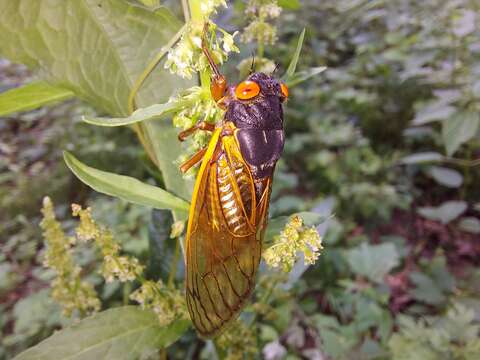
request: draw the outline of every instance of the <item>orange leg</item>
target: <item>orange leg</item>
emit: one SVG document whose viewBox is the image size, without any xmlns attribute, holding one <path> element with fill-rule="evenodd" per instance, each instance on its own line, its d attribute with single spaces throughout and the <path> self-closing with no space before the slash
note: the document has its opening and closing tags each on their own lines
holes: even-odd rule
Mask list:
<svg viewBox="0 0 480 360">
<path fill-rule="evenodd" d="M 178 138 L 181 142 L 185 141 L 187 137 L 192 135 L 193 134 L 198 130 L 202 130 L 212 132 L 215 130 L 215 125 L 204 121 L 202 121 L 199 123 L 194 125 L 194 126 L 179 133 Z"/>
<path fill-rule="evenodd" d="M 180 167 L 180 169 L 182 173 L 186 173 L 189 169 L 198 163 L 202 160 L 207 149 L 206 147 L 201 149 L 197 152 L 189 159 L 183 163 Z"/>
</svg>

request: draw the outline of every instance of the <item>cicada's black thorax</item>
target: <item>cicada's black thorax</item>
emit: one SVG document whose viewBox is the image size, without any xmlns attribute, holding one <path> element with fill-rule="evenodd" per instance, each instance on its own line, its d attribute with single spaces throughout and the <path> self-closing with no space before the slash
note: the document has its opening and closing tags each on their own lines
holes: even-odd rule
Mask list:
<svg viewBox="0 0 480 360">
<path fill-rule="evenodd" d="M 251 100 L 240 100 L 235 98 L 234 87 L 228 89 L 230 100 L 227 105 L 227 110 L 225 114 L 225 121 L 231 121 L 237 128 L 235 135 L 239 143 L 241 152 L 245 160 L 250 167 L 253 175 L 255 179 L 262 179 L 268 176 L 272 176 L 277 161 L 280 157 L 284 147 L 283 114 L 282 102 L 284 98 L 281 91 L 280 83 L 274 78 L 263 73 L 254 73 L 246 79 L 256 82 L 260 87 L 260 94 Z"/>
</svg>

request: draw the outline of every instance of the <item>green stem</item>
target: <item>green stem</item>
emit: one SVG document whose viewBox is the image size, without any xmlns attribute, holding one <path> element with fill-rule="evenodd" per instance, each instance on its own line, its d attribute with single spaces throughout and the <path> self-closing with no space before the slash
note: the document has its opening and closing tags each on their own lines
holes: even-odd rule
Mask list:
<svg viewBox="0 0 480 360">
<path fill-rule="evenodd" d="M 131 282 L 126 282 L 123 287 L 123 305 L 128 305 L 130 300 L 130 297 L 129 297 L 132 291 L 132 286 Z"/>
<path fill-rule="evenodd" d="M 268 304 L 271 296 L 272 295 L 274 290 L 279 283 L 279 278 L 275 277 L 270 285 L 270 286 L 266 291 L 262 297 L 258 302 L 258 303 L 263 304 Z M 258 312 L 255 312 L 255 313 L 250 323 L 250 326 L 254 326 L 258 318 Z"/>
<path fill-rule="evenodd" d="M 189 6 L 187 0 L 181 0 L 183 13 L 184 14 L 184 18 L 186 23 L 190 21 L 190 15 Z"/>
<path fill-rule="evenodd" d="M 201 9 L 201 4 L 202 0 L 189 0 L 190 15 L 193 23 L 202 24 L 207 21 L 202 14 Z M 199 73 L 200 79 L 200 83 L 203 88 L 210 88 L 210 72 L 206 69 Z"/>
<path fill-rule="evenodd" d="M 264 42 L 262 38 L 260 36 L 259 39 L 256 41 L 258 42 L 257 55 L 259 59 L 262 59 L 264 55 Z"/>
<path fill-rule="evenodd" d="M 178 262 L 180 253 L 180 245 L 181 239 L 177 238 L 176 240 L 174 257 L 170 266 L 170 269 L 168 281 L 167 285 L 171 288 L 174 286 L 175 276 L 176 278 L 177 266 Z"/>
<path fill-rule="evenodd" d="M 444 162 L 449 163 L 450 163 L 466 167 L 473 167 L 480 166 L 480 159 L 469 160 L 465 159 L 461 159 L 448 157 L 444 157 L 443 160 Z"/>
</svg>

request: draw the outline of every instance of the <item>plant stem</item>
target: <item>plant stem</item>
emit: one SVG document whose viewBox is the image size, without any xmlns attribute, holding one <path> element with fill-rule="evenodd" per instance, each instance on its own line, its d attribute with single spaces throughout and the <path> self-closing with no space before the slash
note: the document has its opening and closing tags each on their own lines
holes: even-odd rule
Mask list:
<svg viewBox="0 0 480 360">
<path fill-rule="evenodd" d="M 257 55 L 259 59 L 262 59 L 264 55 L 264 44 L 263 39 L 258 39 L 258 42 Z"/>
<path fill-rule="evenodd" d="M 190 21 L 190 15 L 189 8 L 187 0 L 181 0 L 182 6 L 184 17 L 186 23 Z"/>
<path fill-rule="evenodd" d="M 258 303 L 263 304 L 268 304 L 271 296 L 272 295 L 274 290 L 277 286 L 279 284 L 279 280 L 278 278 L 274 278 L 272 283 L 271 284 L 271 285 L 266 291 L 262 297 L 258 302 Z M 257 321 L 259 315 L 257 311 L 255 313 L 252 319 L 251 318 L 250 326 L 254 326 L 256 321 Z"/>
<path fill-rule="evenodd" d="M 469 160 L 465 159 L 461 159 L 448 157 L 444 157 L 443 160 L 445 162 L 455 164 L 466 167 L 473 167 L 480 166 L 480 159 Z"/>
<path fill-rule="evenodd" d="M 176 278 L 177 266 L 178 262 L 180 253 L 180 243 L 181 239 L 178 238 L 176 239 L 174 256 L 171 263 L 170 268 L 169 276 L 167 285 L 171 288 L 174 286 L 175 276 Z"/>
<path fill-rule="evenodd" d="M 202 0 L 188 0 L 189 4 L 191 19 L 193 23 L 202 24 L 208 20 L 203 17 L 201 10 L 201 4 Z M 200 75 L 200 83 L 202 87 L 206 88 L 210 88 L 210 76 L 209 72 L 206 68 L 205 70 L 201 71 L 199 75 Z"/>
<path fill-rule="evenodd" d="M 167 352 L 165 348 L 164 348 L 160 350 L 160 360 L 167 360 Z"/>
<path fill-rule="evenodd" d="M 158 167 L 158 162 L 155 155 L 153 150 L 150 144 L 147 140 L 144 132 L 144 128 L 138 123 L 134 123 L 131 127 L 134 131 L 148 156 L 151 161 Z"/>
<path fill-rule="evenodd" d="M 130 301 L 130 297 L 129 297 L 132 291 L 132 286 L 131 282 L 126 282 L 123 287 L 123 305 L 128 305 L 129 301 Z"/>
</svg>

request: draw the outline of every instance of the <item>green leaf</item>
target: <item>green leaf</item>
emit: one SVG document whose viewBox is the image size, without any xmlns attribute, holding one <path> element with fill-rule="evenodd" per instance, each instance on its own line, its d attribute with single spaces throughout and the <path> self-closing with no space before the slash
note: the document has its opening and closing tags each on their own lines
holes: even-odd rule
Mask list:
<svg viewBox="0 0 480 360">
<path fill-rule="evenodd" d="M 106 360 L 139 359 L 153 354 L 161 348 L 165 348 L 174 342 L 188 329 L 190 322 L 186 320 L 177 320 L 167 326 L 160 326 L 157 315 L 152 311 L 142 310 L 136 306 L 125 306 L 104 311 L 83 320 L 76 324 L 57 332 L 37 345 L 18 355 L 14 360 L 58 360 L 62 359 L 81 360 L 99 359 Z"/>
<path fill-rule="evenodd" d="M 473 138 L 476 134 L 480 126 L 480 115 L 476 112 L 458 112 L 452 117 L 443 121 L 442 132 L 443 142 L 444 140 L 447 155 L 450 156 L 456 152 L 462 144 Z"/>
<path fill-rule="evenodd" d="M 375 245 L 371 245 L 367 243 L 362 243 L 361 245 L 355 248 L 348 250 L 346 254 L 346 258 L 353 272 L 366 277 L 372 281 L 378 283 L 382 283 L 384 276 L 390 272 L 395 267 L 399 264 L 399 255 L 394 244 L 390 243 Z"/>
<path fill-rule="evenodd" d="M 191 104 L 190 102 L 177 102 L 173 101 L 167 103 L 151 105 L 151 106 L 144 108 L 140 108 L 127 117 L 116 118 L 100 117 L 95 118 L 85 117 L 81 120 L 93 125 L 110 127 L 130 125 L 139 122 L 151 120 L 158 120 L 164 118 L 169 115 L 182 109 Z"/>
<path fill-rule="evenodd" d="M 456 108 L 448 104 L 446 104 L 442 101 L 437 101 L 433 103 L 426 106 L 417 112 L 415 117 L 412 122 L 413 125 L 421 125 L 432 122 L 447 119 L 456 111 Z"/>
<path fill-rule="evenodd" d="M 122 1 L 112 0 L 102 0 L 101 4 L 95 0 L 67 0 L 59 2 L 55 0 L 18 1 L 0 0 L 0 30 L 3 35 L 0 45 L 0 53 L 14 61 L 23 63 L 32 68 L 40 70 L 53 82 L 71 90 L 81 98 L 105 112 L 114 115 L 128 115 L 127 102 L 132 85 L 142 73 L 150 61 L 181 27 L 181 23 L 165 8 L 160 8 L 154 11 Z M 181 80 L 163 71 L 155 71 L 140 92 L 141 106 L 150 105 L 163 99 L 167 100 L 172 91 Z"/>
<path fill-rule="evenodd" d="M 57 86 L 53 86 L 43 81 L 39 81 L 6 91 L 0 94 L 0 116 L 4 116 L 12 113 L 37 109 L 37 108 L 54 103 L 63 101 L 74 97 L 74 93 L 69 90 Z"/>
<path fill-rule="evenodd" d="M 347 333 L 347 326 L 342 326 L 334 316 L 329 316 L 321 314 L 315 314 L 312 318 L 313 323 L 316 325 L 324 347 L 324 351 L 333 359 L 337 359 L 344 358 L 346 353 L 354 346 L 357 341 L 357 338 Z"/>
<path fill-rule="evenodd" d="M 410 165 L 411 164 L 417 164 L 433 162 L 439 162 L 443 160 L 443 156 L 439 153 L 435 152 L 420 152 L 422 153 L 417 153 L 407 156 L 400 160 L 401 163 Z"/>
<path fill-rule="evenodd" d="M 286 9 L 295 10 L 299 9 L 301 5 L 299 0 L 279 0 L 278 3 L 279 6 Z"/>
<path fill-rule="evenodd" d="M 171 269 L 171 264 L 174 258 L 175 247 L 177 239 L 171 239 L 170 235 L 173 222 L 173 218 L 171 212 L 166 210 L 161 210 L 153 209 L 151 215 L 151 222 L 149 226 L 149 262 L 147 270 L 147 277 L 150 279 L 158 280 L 159 278 L 166 283 L 168 282 L 169 273 Z M 180 261 L 183 263 L 183 257 Z"/>
<path fill-rule="evenodd" d="M 306 29 L 303 29 L 299 37 L 295 51 L 291 61 L 287 69 L 286 74 L 282 77 L 288 79 L 294 75 L 301 51 L 303 44 Z"/>
<path fill-rule="evenodd" d="M 74 174 L 83 182 L 95 190 L 102 193 L 120 198 L 130 202 L 159 209 L 169 209 L 177 211 L 181 213 L 183 218 L 186 219 L 188 215 L 189 206 L 188 202 L 162 189 L 152 185 L 144 183 L 134 178 L 102 171 L 85 165 L 65 150 L 64 155 L 64 159 L 67 165 Z"/>
<path fill-rule="evenodd" d="M 438 183 L 447 187 L 456 188 L 460 187 L 463 182 L 463 177 L 458 171 L 448 168 L 435 166 L 431 166 L 426 172 Z"/>
<path fill-rule="evenodd" d="M 475 234 L 480 234 L 480 221 L 478 218 L 472 217 L 464 217 L 459 223 L 459 227 L 461 230 Z"/>
<path fill-rule="evenodd" d="M 419 164 L 431 162 L 438 162 L 443 160 L 443 158 L 442 154 L 435 152 L 431 151 L 427 151 L 427 152 L 416 153 L 408 156 L 406 156 L 401 160 L 399 161 L 403 164 L 410 165 L 415 164 Z"/>
<path fill-rule="evenodd" d="M 467 207 L 466 202 L 462 201 L 448 201 L 437 207 L 421 207 L 417 209 L 418 213 L 428 219 L 443 222 L 441 223 L 446 224 L 457 218 L 466 211 Z"/>
<path fill-rule="evenodd" d="M 148 7 L 150 7 L 154 8 L 159 6 L 160 4 L 160 0 L 139 0 L 142 4 Z"/>
<path fill-rule="evenodd" d="M 46 76 L 50 82 L 72 91 L 79 97 L 97 108 L 102 112 L 114 117 L 128 117 L 128 98 L 133 85 L 160 51 L 180 29 L 182 24 L 166 7 L 160 7 L 154 11 L 128 1 L 108 0 L 35 0 L 0 0 L 0 32 L 2 36 L 0 43 L 0 53 L 15 62 L 22 63 Z M 170 123 L 155 121 L 143 121 L 137 125 L 147 144 L 152 150 L 155 162 L 161 171 L 167 189 L 185 198 L 190 198 L 194 182 L 184 180 L 174 161 L 181 152 L 181 146 L 177 140 L 176 131 Z M 170 97 L 180 90 L 192 86 L 192 81 L 186 81 L 164 70 L 162 60 L 144 83 L 136 97 L 136 104 L 141 109 L 157 103 L 166 103 Z"/>
<path fill-rule="evenodd" d="M 428 304 L 437 305 L 442 304 L 445 300 L 445 296 L 441 290 L 431 278 L 425 274 L 418 272 L 412 272 L 409 276 L 411 281 L 416 287 L 409 292 L 415 299 L 424 302 Z"/>
<path fill-rule="evenodd" d="M 317 75 L 323 72 L 328 68 L 323 66 L 321 67 L 315 67 L 304 70 L 296 73 L 290 77 L 286 79 L 286 85 L 291 88 L 307 80 L 312 77 Z"/>
</svg>

